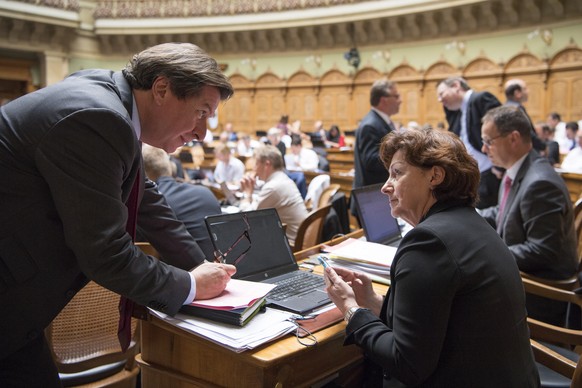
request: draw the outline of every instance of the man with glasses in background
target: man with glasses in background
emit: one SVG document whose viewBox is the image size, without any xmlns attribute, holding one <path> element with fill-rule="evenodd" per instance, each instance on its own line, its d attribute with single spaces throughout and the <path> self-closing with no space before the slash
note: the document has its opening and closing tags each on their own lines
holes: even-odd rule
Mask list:
<svg viewBox="0 0 582 388">
<path fill-rule="evenodd" d="M 479 191 L 479 201 L 476 206 L 480 209 L 496 205 L 500 181 L 493 171 L 493 166 L 488 158 L 481 150 L 483 145 L 481 139 L 481 120 L 487 111 L 501 105 L 500 101 L 489 92 L 477 92 L 472 90 L 464 78 L 460 77 L 450 77 L 437 84 L 437 99 L 443 106 L 450 131 L 458 135 L 466 146 L 469 152 L 477 160 L 481 176 Z"/>
<path fill-rule="evenodd" d="M 371 108 L 367 115 L 361 120 L 355 136 L 356 136 L 354 150 L 354 168 L 355 172 L 353 188 L 357 188 L 377 183 L 384 183 L 388 178 L 388 172 L 382 163 L 379 157 L 379 147 L 383 138 L 389 133 L 398 129 L 389 117 L 398 113 L 400 105 L 402 102 L 396 83 L 386 79 L 381 79 L 374 82 L 370 91 L 370 102 Z M 356 214 L 354 201 L 352 201 L 351 209 L 353 214 Z"/>
<path fill-rule="evenodd" d="M 576 273 L 578 267 L 577 252 L 577 243 L 574 231 L 573 208 L 566 185 L 547 160 L 539 155 L 532 147 L 530 124 L 528 117 L 517 107 L 503 106 L 490 111 L 484 116 L 481 134 L 483 146 L 482 150 L 488 157 L 493 165 L 502 167 L 506 170 L 500 190 L 499 205 L 481 210 L 481 215 L 496 229 L 511 251 L 521 271 L 542 278 L 556 280 L 567 279 Z M 562 326 L 566 323 L 566 304 L 528 295 L 526 301 L 529 317 Z"/>
</svg>

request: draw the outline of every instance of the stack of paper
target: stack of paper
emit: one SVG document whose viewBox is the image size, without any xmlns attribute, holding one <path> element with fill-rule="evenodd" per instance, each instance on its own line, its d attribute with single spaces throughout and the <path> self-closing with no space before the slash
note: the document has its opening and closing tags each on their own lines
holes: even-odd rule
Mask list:
<svg viewBox="0 0 582 388">
<path fill-rule="evenodd" d="M 323 251 L 328 253 L 328 257 L 333 260 L 333 264 L 350 269 L 367 273 L 375 281 L 385 283 L 389 283 L 390 273 L 390 267 L 394 258 L 397 248 L 386 245 L 375 243 L 353 238 L 349 238 L 341 243 L 333 246 L 324 246 Z"/>
<path fill-rule="evenodd" d="M 296 330 L 296 324 L 289 319 L 294 315 L 280 310 L 272 309 L 267 307 L 265 312 L 261 312 L 254 317 L 248 324 L 243 327 L 239 327 L 220 323 L 200 318 L 196 318 L 183 314 L 177 314 L 174 318 L 150 309 L 150 312 L 167 322 L 231 350 L 238 353 L 249 350 L 292 332 Z"/>
<path fill-rule="evenodd" d="M 190 304 L 183 306 L 180 311 L 185 314 L 239 326 L 243 326 L 265 305 L 265 297 L 276 285 L 272 284 L 244 281 L 243 280 L 231 279 L 224 291 L 217 297 L 206 300 L 196 300 Z"/>
</svg>

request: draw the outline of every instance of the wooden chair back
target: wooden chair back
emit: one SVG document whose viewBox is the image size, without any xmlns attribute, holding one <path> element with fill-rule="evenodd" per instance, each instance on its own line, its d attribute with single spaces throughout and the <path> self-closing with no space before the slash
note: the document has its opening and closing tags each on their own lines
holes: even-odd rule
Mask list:
<svg viewBox="0 0 582 388">
<path fill-rule="evenodd" d="M 339 191 L 340 187 L 340 185 L 336 183 L 332 184 L 331 184 L 326 188 L 324 190 L 319 198 L 318 204 L 318 208 L 322 207 L 331 203 L 331 198 Z"/>
<path fill-rule="evenodd" d="M 537 362 L 572 380 L 571 387 L 580 387 L 582 383 L 582 357 L 575 361 L 538 342 L 544 341 L 573 349 L 579 356 L 582 351 L 582 330 L 574 330 L 550 324 L 531 318 L 527 318 L 528 325 L 530 330 L 532 351 Z M 582 307 L 582 295 L 570 291 L 557 288 L 526 278 L 522 278 L 526 293 L 535 295 L 559 301 L 568 302 L 578 306 Z"/>
<path fill-rule="evenodd" d="M 293 248 L 293 252 L 296 252 L 318 244 L 322 242 L 322 233 L 325 219 L 331 208 L 330 204 L 314 210 L 310 212 L 305 220 L 300 224 Z"/>
</svg>

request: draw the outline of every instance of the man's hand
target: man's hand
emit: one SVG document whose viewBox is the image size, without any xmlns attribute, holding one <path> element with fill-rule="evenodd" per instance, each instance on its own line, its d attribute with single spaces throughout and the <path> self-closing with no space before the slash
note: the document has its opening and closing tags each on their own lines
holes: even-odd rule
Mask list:
<svg viewBox="0 0 582 388">
<path fill-rule="evenodd" d="M 219 295 L 224 290 L 232 275 L 236 274 L 236 267 L 228 264 L 208 263 L 203 263 L 190 272 L 194 275 L 196 283 L 196 295 L 195 300 L 200 300 L 212 298 Z"/>
</svg>

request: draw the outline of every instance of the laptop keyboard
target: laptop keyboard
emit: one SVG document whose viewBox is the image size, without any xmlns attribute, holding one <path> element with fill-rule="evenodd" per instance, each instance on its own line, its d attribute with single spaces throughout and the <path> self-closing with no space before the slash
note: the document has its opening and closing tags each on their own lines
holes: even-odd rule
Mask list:
<svg viewBox="0 0 582 388">
<path fill-rule="evenodd" d="M 322 276 L 315 275 L 309 272 L 303 271 L 297 271 L 297 274 L 277 282 L 277 287 L 272 290 L 268 295 L 268 298 L 275 301 L 280 301 L 290 297 L 304 294 L 316 289 L 325 287 L 325 282 Z"/>
</svg>

